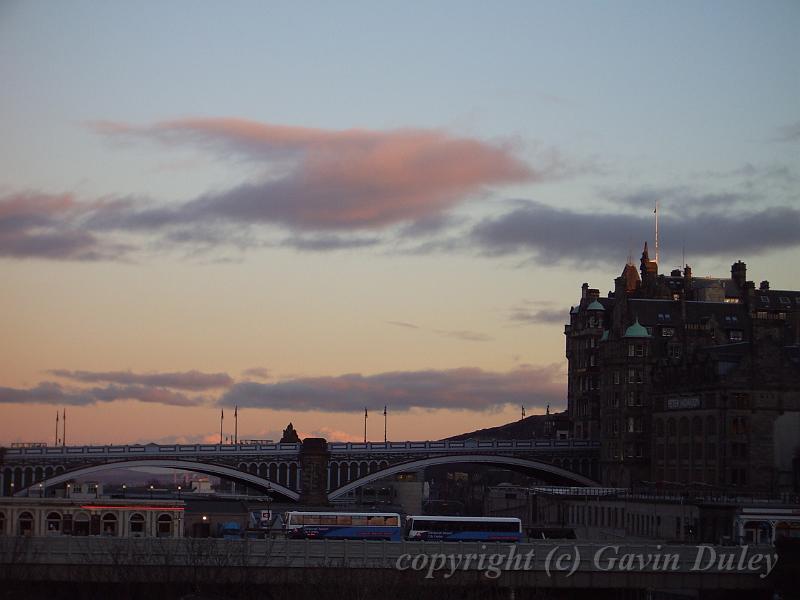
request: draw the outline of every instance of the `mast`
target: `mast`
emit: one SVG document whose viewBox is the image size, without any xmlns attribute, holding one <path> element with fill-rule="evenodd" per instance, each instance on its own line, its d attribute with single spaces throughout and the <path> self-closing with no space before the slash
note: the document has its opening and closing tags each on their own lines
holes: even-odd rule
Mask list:
<svg viewBox="0 0 800 600">
<path fill-rule="evenodd" d="M 659 257 L 659 240 L 658 217 L 658 200 L 656 200 L 655 203 L 654 213 L 655 217 L 655 262 L 658 263 Z"/>
</svg>

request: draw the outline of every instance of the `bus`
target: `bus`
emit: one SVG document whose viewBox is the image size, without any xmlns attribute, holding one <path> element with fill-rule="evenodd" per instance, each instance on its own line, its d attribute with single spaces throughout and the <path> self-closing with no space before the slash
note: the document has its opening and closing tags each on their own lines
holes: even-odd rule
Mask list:
<svg viewBox="0 0 800 600">
<path fill-rule="evenodd" d="M 406 520 L 405 539 L 420 541 L 477 541 L 518 542 L 523 538 L 520 518 L 502 517 L 465 517 L 440 515 L 438 516 L 408 516 Z"/>
<path fill-rule="evenodd" d="M 284 529 L 287 537 L 295 539 L 357 539 L 401 541 L 401 516 L 397 513 L 320 512 L 311 512 L 289 511 L 284 518 Z"/>
</svg>

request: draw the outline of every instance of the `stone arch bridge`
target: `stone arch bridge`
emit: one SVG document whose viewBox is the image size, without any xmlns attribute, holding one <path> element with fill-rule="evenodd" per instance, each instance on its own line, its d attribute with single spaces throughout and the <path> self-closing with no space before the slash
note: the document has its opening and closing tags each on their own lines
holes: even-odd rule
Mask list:
<svg viewBox="0 0 800 600">
<path fill-rule="evenodd" d="M 321 504 L 343 498 L 361 486 L 395 474 L 418 471 L 430 466 L 450 464 L 491 464 L 529 473 L 549 482 L 589 486 L 597 485 L 600 442 L 583 440 L 482 440 L 367 443 L 328 443 L 322 438 L 310 438 L 301 443 L 128 445 L 9 448 L 0 448 L 0 495 L 45 495 L 65 486 L 68 481 L 112 468 L 157 467 L 181 469 L 229 479 L 253 488 L 309 504 Z"/>
</svg>

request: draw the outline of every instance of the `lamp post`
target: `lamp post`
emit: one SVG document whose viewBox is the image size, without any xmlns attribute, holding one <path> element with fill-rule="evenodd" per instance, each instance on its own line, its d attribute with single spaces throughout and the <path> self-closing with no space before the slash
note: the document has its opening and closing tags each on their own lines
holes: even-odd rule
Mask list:
<svg viewBox="0 0 800 600">
<path fill-rule="evenodd" d="M 66 488 L 66 493 L 68 499 L 71 495 L 71 484 L 69 483 L 67 483 Z"/>
<path fill-rule="evenodd" d="M 181 498 L 181 494 L 182 486 L 180 485 L 177 486 L 178 496 L 179 501 Z"/>
<path fill-rule="evenodd" d="M 123 498 L 126 498 L 126 488 L 127 488 L 126 484 L 123 483 L 122 486 L 122 490 Z"/>
<path fill-rule="evenodd" d="M 14 495 L 15 485 L 14 481 L 10 482 L 10 490 L 11 494 L 9 494 L 13 497 Z"/>
<path fill-rule="evenodd" d="M 152 501 L 153 493 L 154 485 L 153 487 L 152 483 L 149 487 L 150 498 Z"/>
<path fill-rule="evenodd" d="M 40 497 L 44 497 L 44 488 L 43 483 L 39 483 L 39 485 Z"/>
</svg>

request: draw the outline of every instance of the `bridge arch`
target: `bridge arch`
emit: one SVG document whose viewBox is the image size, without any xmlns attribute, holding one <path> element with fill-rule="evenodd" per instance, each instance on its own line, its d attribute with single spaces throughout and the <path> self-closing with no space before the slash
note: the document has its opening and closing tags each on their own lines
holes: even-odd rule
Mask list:
<svg viewBox="0 0 800 600">
<path fill-rule="evenodd" d="M 64 483 L 76 477 L 83 476 L 110 469 L 122 467 L 130 468 L 137 467 L 149 467 L 172 468 L 201 473 L 214 476 L 223 477 L 266 491 L 279 493 L 295 501 L 299 500 L 299 493 L 281 484 L 235 468 L 228 466 L 183 460 L 157 459 L 139 459 L 105 463 L 80 468 L 59 474 L 40 483 L 46 488 Z M 21 489 L 15 496 L 25 491 Z"/>
<path fill-rule="evenodd" d="M 468 463 L 479 464 L 499 464 L 531 470 L 549 474 L 583 486 L 596 487 L 598 483 L 580 474 L 566 470 L 552 464 L 511 456 L 474 454 L 476 455 L 450 455 L 431 457 L 393 465 L 358 478 L 329 493 L 328 499 L 333 500 L 371 482 L 402 472 L 421 469 L 427 467 L 448 464 Z"/>
</svg>

